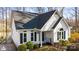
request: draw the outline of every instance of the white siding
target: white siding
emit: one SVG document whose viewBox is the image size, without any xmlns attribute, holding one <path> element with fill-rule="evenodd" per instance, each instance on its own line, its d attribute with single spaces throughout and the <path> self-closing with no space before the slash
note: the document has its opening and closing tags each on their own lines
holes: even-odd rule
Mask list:
<svg viewBox="0 0 79 59">
<path fill-rule="evenodd" d="M 31 41 L 31 34 L 31 30 L 19 30 L 18 31 L 19 34 L 24 32 L 25 31 L 26 31 L 27 35 L 27 42 L 30 41 Z M 37 32 L 37 33 L 36 37 L 37 41 L 32 41 L 34 44 L 39 44 L 39 35 L 38 31 L 34 31 L 32 32 Z M 20 36 L 19 35 L 19 37 L 20 37 Z M 19 40 L 19 42 L 20 42 L 20 41 Z"/>
<path fill-rule="evenodd" d="M 71 36 L 71 29 L 70 27 L 68 31 L 69 35 L 69 39 Z"/>
<path fill-rule="evenodd" d="M 54 33 L 54 42 L 58 42 L 57 37 L 57 31 L 61 28 L 63 28 L 66 32 L 66 39 L 64 40 L 68 40 L 68 29 L 69 29 L 63 21 L 61 20 L 57 25 L 55 29 L 54 30 L 53 35 Z"/>
<path fill-rule="evenodd" d="M 15 42 L 15 44 L 17 48 L 20 43 L 19 33 L 17 32 L 15 26 L 14 20 L 13 18 L 12 25 L 12 37 L 14 44 Z"/>
<path fill-rule="evenodd" d="M 50 27 L 54 25 L 59 18 L 59 16 L 58 15 L 54 13 L 44 26 L 42 27 L 41 31 L 45 31 L 49 30 Z"/>
</svg>

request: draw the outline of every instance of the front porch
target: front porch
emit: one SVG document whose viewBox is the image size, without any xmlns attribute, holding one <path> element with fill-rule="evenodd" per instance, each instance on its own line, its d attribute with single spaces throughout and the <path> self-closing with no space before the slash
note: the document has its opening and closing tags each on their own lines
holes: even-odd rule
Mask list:
<svg viewBox="0 0 79 59">
<path fill-rule="evenodd" d="M 53 44 L 54 42 L 53 35 L 53 31 L 43 31 L 39 32 L 39 42 L 41 48 L 43 44 Z"/>
</svg>

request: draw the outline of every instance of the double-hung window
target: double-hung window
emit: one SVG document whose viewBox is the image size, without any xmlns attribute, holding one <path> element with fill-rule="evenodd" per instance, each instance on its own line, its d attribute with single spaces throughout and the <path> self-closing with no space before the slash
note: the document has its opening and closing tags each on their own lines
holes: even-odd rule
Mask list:
<svg viewBox="0 0 79 59">
<path fill-rule="evenodd" d="M 23 42 L 27 42 L 27 33 L 25 32 L 21 33 L 20 34 L 20 44 L 25 43 Z"/>
<path fill-rule="evenodd" d="M 37 39 L 37 33 L 35 32 L 31 32 L 31 41 L 36 41 Z"/>
</svg>

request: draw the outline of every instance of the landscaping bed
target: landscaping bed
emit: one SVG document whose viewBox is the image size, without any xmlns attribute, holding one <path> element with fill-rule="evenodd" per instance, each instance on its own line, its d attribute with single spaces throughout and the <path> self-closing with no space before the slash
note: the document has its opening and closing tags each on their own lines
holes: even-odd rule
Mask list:
<svg viewBox="0 0 79 59">
<path fill-rule="evenodd" d="M 67 51 L 79 51 L 79 43 L 75 43 L 69 46 L 67 46 Z"/>
<path fill-rule="evenodd" d="M 43 45 L 43 47 L 32 50 L 35 51 L 62 51 L 63 49 L 58 48 L 52 45 Z"/>
</svg>

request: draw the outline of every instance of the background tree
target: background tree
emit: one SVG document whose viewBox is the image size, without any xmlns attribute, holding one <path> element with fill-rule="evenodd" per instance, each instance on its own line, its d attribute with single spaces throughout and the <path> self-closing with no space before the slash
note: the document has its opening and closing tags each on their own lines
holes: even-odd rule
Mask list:
<svg viewBox="0 0 79 59">
<path fill-rule="evenodd" d="M 47 7 L 48 9 L 48 11 L 51 11 L 55 9 L 52 7 Z"/>
</svg>

